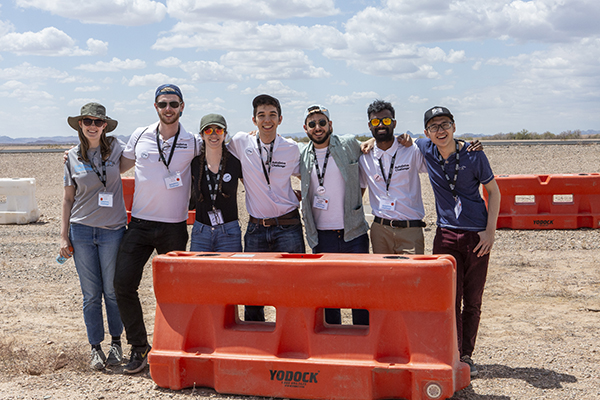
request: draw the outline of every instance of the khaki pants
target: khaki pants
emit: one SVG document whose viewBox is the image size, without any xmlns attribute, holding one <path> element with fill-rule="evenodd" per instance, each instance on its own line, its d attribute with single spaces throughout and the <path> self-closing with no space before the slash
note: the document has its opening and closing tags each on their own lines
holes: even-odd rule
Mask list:
<svg viewBox="0 0 600 400">
<path fill-rule="evenodd" d="M 423 228 L 419 227 L 405 228 L 397 228 L 373 222 L 370 234 L 373 252 L 377 254 L 424 254 L 424 241 Z"/>
</svg>

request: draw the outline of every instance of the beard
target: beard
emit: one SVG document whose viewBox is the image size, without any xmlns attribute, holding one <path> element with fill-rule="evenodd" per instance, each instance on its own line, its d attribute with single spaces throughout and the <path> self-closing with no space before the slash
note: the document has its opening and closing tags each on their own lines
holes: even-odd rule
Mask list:
<svg viewBox="0 0 600 400">
<path fill-rule="evenodd" d="M 376 142 L 388 142 L 393 140 L 394 138 L 393 131 L 394 130 L 388 127 L 384 127 L 385 132 L 381 132 L 381 129 L 378 129 L 372 130 L 372 135 Z"/>
<path fill-rule="evenodd" d="M 330 129 L 321 137 L 317 138 L 315 137 L 311 134 L 307 134 L 310 140 L 315 144 L 319 145 L 325 143 L 329 138 L 332 133 L 332 129 Z"/>
</svg>

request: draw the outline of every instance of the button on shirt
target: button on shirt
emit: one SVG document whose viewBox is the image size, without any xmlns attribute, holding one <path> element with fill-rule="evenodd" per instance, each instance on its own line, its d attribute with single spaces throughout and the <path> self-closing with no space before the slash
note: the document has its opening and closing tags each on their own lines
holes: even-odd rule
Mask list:
<svg viewBox="0 0 600 400">
<path fill-rule="evenodd" d="M 425 215 L 421 192 L 419 173 L 427 172 L 422 153 L 414 144 L 410 147 L 400 146 L 395 139 L 389 149 L 384 151 L 376 147 L 368 154 L 363 154 L 360 159 L 361 184 L 366 184 L 369 189 L 369 197 L 373 215 L 382 218 L 393 220 L 421 220 Z M 394 199 L 394 208 L 390 210 L 382 210 L 382 200 L 389 199 Z M 386 180 L 388 179 L 391 161 L 396 153 L 394 168 L 388 190 L 386 190 Z M 384 173 L 381 172 L 380 159 L 382 164 Z"/>
<path fill-rule="evenodd" d="M 263 170 L 263 163 L 267 162 L 270 144 L 265 144 L 261 141 L 262 162 L 257 142 L 256 136 L 252 136 L 245 132 L 238 132 L 227 145 L 230 152 L 241 161 L 246 193 L 246 207 L 249 214 L 253 217 L 261 219 L 278 217 L 298 208 L 299 202 L 292 188 L 290 179 L 292 175 L 299 176 L 299 159 L 300 153 L 297 145 L 292 139 L 285 139 L 277 134 L 275 138 L 269 176 L 270 188 Z M 268 172 L 269 168 L 265 163 L 265 168 Z"/>
</svg>

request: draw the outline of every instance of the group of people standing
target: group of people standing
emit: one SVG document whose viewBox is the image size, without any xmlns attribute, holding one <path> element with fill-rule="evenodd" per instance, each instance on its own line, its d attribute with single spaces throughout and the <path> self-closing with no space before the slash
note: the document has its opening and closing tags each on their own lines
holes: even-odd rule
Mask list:
<svg viewBox="0 0 600 400">
<path fill-rule="evenodd" d="M 484 152 L 474 151 L 453 136 L 456 129 L 453 115 L 444 107 L 433 107 L 424 114 L 425 137 L 413 143 L 408 135 L 394 136 L 395 110 L 389 102 L 377 100 L 366 110 L 373 140 L 362 146 L 353 135 L 335 135 L 329 110 L 321 105 L 311 105 L 304 113 L 304 129 L 310 141 L 306 146 L 276 134 L 283 117 L 279 100 L 263 93 L 252 100 L 255 132 L 237 132 L 226 145 L 227 122 L 219 113 L 202 116 L 199 135 L 187 132 L 179 121 L 185 105 L 180 88 L 169 83 L 156 89 L 154 106 L 160 121 L 134 131 L 126 145 L 105 135 L 116 128 L 117 122 L 107 116 L 104 106 L 94 103 L 84 105 L 79 116 L 68 118 L 69 125 L 79 132 L 80 144 L 68 152 L 65 164 L 65 185 L 61 232 L 61 256 L 73 255 L 83 291 L 85 324 L 92 349 L 91 366 L 96 369 L 123 363 L 120 337 L 124 326 L 132 352 L 123 372 L 136 374 L 146 366 L 150 350 L 138 290 L 144 266 L 155 249 L 159 254 L 187 248 L 187 209 L 196 209 L 196 220 L 192 228 L 190 251 L 242 252 L 242 236 L 238 218 L 237 197 L 238 181 L 244 182 L 249 219 L 243 240 L 245 252 L 305 252 L 303 224 L 307 243 L 314 253 L 369 253 L 369 227 L 373 252 L 389 254 L 424 254 L 424 210 L 418 173 L 428 173 L 435 193 L 438 223 L 433 252 L 453 255 L 457 261 L 457 291 L 456 310 L 460 358 L 469 364 L 473 375 L 477 371 L 471 358 L 477 332 L 488 261 L 494 238 L 501 195 Z M 120 174 L 135 166 L 135 190 L 129 225 L 123 201 Z M 112 343 L 106 357 L 100 347 L 104 337 L 101 299 L 104 298 Z M 263 306 L 246 305 L 243 317 L 247 321 L 265 321 Z M 368 187 L 374 221 L 370 228 L 366 222 L 362 199 Z M 369 325 L 368 310 L 352 310 L 353 324 Z M 325 309 L 325 321 L 330 324 L 341 324 L 340 309 Z M 483 183 L 489 195 L 488 208 L 479 194 L 479 186 Z M 301 178 L 301 190 L 292 190 L 291 175 Z"/>
</svg>

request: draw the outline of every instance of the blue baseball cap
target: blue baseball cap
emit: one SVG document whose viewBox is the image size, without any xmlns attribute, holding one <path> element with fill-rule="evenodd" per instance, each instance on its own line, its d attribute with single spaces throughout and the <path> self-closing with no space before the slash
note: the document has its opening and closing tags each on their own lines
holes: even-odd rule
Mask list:
<svg viewBox="0 0 600 400">
<path fill-rule="evenodd" d="M 173 84 L 163 84 L 156 89 L 155 96 L 155 101 L 161 95 L 173 94 L 177 95 L 183 102 L 183 96 L 179 87 Z"/>
</svg>

